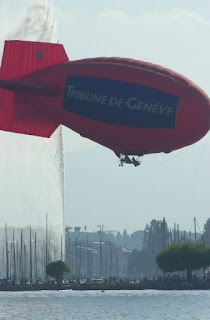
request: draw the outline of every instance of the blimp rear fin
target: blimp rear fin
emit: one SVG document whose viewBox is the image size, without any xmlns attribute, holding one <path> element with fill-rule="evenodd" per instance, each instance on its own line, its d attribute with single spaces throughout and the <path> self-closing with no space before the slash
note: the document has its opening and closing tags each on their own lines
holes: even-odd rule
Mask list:
<svg viewBox="0 0 210 320">
<path fill-rule="evenodd" d="M 59 123 L 32 107 L 24 100 L 29 95 L 39 95 L 47 97 L 57 97 L 60 93 L 60 87 L 53 83 L 42 83 L 27 81 L 21 78 L 28 74 L 40 69 L 69 60 L 62 45 L 50 43 L 13 40 L 11 41 L 5 41 L 4 50 L 0 72 L 0 102 L 0 130 L 20 133 L 45 137 L 50 137 L 59 125 Z"/>
<path fill-rule="evenodd" d="M 22 77 L 30 73 L 49 66 L 63 62 L 69 61 L 69 60 L 63 47 L 64 46 L 60 44 L 39 42 L 13 40 L 9 41 L 5 41 L 2 63 L 0 71 L 0 79 L 17 79 Z"/>
</svg>

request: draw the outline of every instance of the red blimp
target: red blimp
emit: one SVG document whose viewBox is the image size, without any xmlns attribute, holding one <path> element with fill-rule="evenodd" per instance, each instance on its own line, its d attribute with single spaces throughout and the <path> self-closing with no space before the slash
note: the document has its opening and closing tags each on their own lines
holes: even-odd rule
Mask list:
<svg viewBox="0 0 210 320">
<path fill-rule="evenodd" d="M 81 135 L 113 150 L 121 158 L 121 164 L 128 163 L 139 164 L 139 160 L 134 157 L 131 160 L 130 155 L 139 156 L 146 154 L 163 152 L 167 153 L 194 143 L 203 137 L 209 131 L 210 99 L 201 89 L 188 79 L 173 71 L 151 63 L 131 59 L 119 58 L 93 58 L 74 61 L 69 61 L 62 45 L 45 43 L 21 41 L 6 41 L 4 51 L 0 73 L 0 106 L 0 129 L 8 131 L 40 136 L 49 137 L 60 124 L 65 125 Z"/>
</svg>

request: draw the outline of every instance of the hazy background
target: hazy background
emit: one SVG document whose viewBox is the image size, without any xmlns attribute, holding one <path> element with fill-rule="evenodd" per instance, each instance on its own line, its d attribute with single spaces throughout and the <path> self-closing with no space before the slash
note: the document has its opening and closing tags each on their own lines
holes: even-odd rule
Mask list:
<svg viewBox="0 0 210 320">
<path fill-rule="evenodd" d="M 210 183 L 210 140 L 208 135 L 201 141 L 194 145 L 166 155 L 165 154 L 145 156 L 140 167 L 135 168 L 130 166 L 118 167 L 118 162 L 114 153 L 64 128 L 65 176 L 65 209 L 66 225 L 86 227 L 88 231 L 96 230 L 98 224 L 104 224 L 106 229 L 112 229 L 121 231 L 125 228 L 130 232 L 141 229 L 154 218 L 159 219 L 165 217 L 170 227 L 174 222 L 179 223 L 180 229 L 193 230 L 193 217 L 195 216 L 201 229 L 206 220 L 210 215 L 209 191 Z M 201 5 L 198 1 L 178 0 L 174 1 L 142 0 L 109 0 L 105 1 L 89 0 L 68 1 L 64 0 L 53 0 L 53 4 L 56 12 L 59 42 L 63 44 L 70 59 L 101 56 L 115 56 L 130 57 L 160 64 L 183 74 L 202 87 L 209 95 L 210 89 L 210 66 L 209 62 L 210 52 L 209 36 L 210 32 L 210 4 L 208 0 L 203 0 Z M 17 2 L 0 0 L 1 29 L 12 28 L 14 33 L 17 25 L 22 21 L 27 8 L 31 1 L 21 0 Z M 24 194 L 26 186 L 22 186 L 22 194 L 19 201 L 24 201 Z M 7 191 L 2 188 L 1 195 L 6 196 Z M 16 166 L 16 161 L 11 166 L 15 172 Z M 32 195 L 30 203 L 33 207 L 34 200 Z M 37 21 L 37 29 L 42 27 Z M 31 171 L 31 180 L 35 174 Z M 39 1 L 40 5 L 47 1 Z M 26 159 L 21 159 L 24 165 Z M 16 180 L 13 184 L 18 185 Z"/>
</svg>

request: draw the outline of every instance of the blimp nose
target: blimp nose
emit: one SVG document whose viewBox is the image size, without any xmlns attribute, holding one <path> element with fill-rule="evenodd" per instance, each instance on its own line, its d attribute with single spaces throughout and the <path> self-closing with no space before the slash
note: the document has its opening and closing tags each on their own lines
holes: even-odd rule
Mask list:
<svg viewBox="0 0 210 320">
<path fill-rule="evenodd" d="M 210 100 L 209 98 L 208 109 L 208 124 L 210 130 Z"/>
<path fill-rule="evenodd" d="M 208 127 L 210 131 L 210 98 L 208 98 L 207 109 L 208 107 L 208 117 L 207 115 L 208 119 Z"/>
</svg>

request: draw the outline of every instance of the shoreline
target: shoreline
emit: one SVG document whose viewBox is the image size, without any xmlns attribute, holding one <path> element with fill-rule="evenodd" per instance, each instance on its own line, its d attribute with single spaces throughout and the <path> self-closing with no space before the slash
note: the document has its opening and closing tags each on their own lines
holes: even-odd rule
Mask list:
<svg viewBox="0 0 210 320">
<path fill-rule="evenodd" d="M 54 285 L 50 284 L 40 285 L 35 284 L 21 285 L 0 285 L 0 291 L 8 291 L 12 292 L 19 291 L 33 291 L 56 290 L 54 291 L 63 290 L 87 291 L 92 290 L 104 291 L 111 290 L 210 290 L 210 282 L 200 283 L 193 282 L 183 283 L 170 283 L 165 282 L 161 283 L 149 283 L 127 284 L 122 285 L 118 284 L 89 284 L 83 283 L 85 284 L 61 285 Z"/>
</svg>

